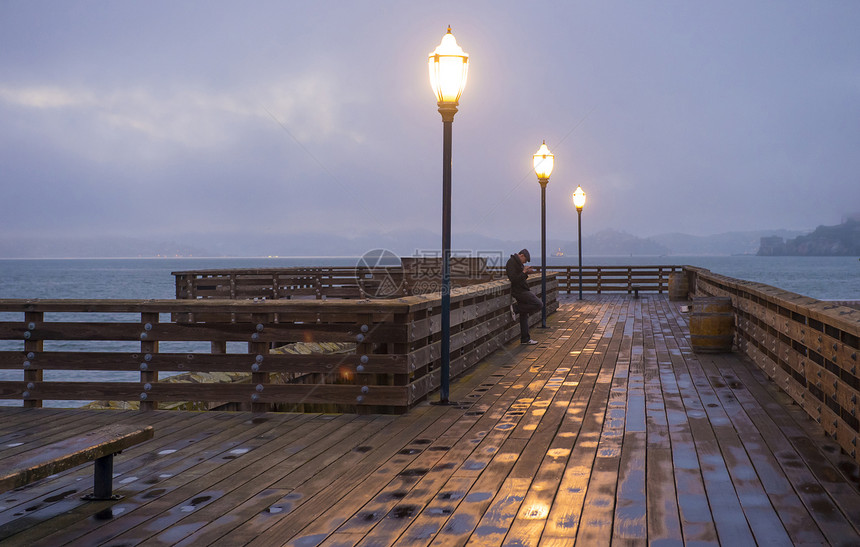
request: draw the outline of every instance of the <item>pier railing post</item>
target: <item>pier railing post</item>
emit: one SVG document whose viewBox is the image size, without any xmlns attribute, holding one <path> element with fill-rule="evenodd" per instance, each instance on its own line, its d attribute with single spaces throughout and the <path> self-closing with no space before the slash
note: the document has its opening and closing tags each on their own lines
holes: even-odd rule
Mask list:
<svg viewBox="0 0 860 547">
<path fill-rule="evenodd" d="M 262 362 L 265 363 L 265 358 L 269 352 L 269 343 L 258 339 L 264 330 L 269 319 L 268 314 L 262 313 L 251 313 L 251 323 L 254 327 L 254 332 L 250 335 L 251 339 L 248 344 L 249 354 L 253 357 L 255 362 L 259 358 L 255 356 L 262 356 Z M 256 393 L 252 395 L 251 406 L 252 412 L 265 412 L 269 410 L 270 404 L 258 402 L 254 397 L 261 393 L 263 386 L 270 383 L 271 373 L 252 369 L 251 378 L 251 384 L 255 387 Z"/>
<path fill-rule="evenodd" d="M 43 370 L 40 368 L 31 368 L 34 361 L 38 364 L 35 360 L 43 350 L 44 341 L 32 339 L 28 337 L 24 342 L 24 351 L 26 358 L 24 365 L 24 375 L 25 385 L 29 386 L 30 384 L 43 381 Z M 31 325 L 36 328 L 44 319 L 44 312 L 25 312 L 24 317 L 24 321 L 28 328 L 27 332 L 31 332 L 35 330 L 29 328 Z M 32 394 L 32 390 L 28 388 L 23 399 L 23 406 L 26 408 L 42 408 L 42 400 L 30 398 Z M 32 353 L 34 358 L 29 358 Z"/>
<path fill-rule="evenodd" d="M 157 410 L 158 406 L 157 401 L 151 400 L 149 391 L 152 389 L 152 384 L 158 382 L 158 372 L 149 370 L 153 359 L 155 359 L 158 352 L 158 343 L 152 331 L 159 321 L 159 313 L 142 312 L 141 315 L 142 330 L 140 335 L 141 341 L 141 353 L 143 357 L 140 367 L 140 379 L 143 389 L 140 395 L 140 410 Z"/>
</svg>

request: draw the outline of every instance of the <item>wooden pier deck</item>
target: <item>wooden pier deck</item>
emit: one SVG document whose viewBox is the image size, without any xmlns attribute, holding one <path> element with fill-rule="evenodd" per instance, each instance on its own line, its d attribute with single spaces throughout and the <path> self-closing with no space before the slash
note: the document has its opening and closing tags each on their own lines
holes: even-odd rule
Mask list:
<svg viewBox="0 0 860 547">
<path fill-rule="evenodd" d="M 637 300 L 627 295 L 588 295 L 582 302 L 567 297 L 548 319 L 548 330 L 534 329 L 539 346 L 507 345 L 450 386 L 453 406 L 422 404 L 402 416 L 102 411 L 0 408 L 0 456 L 106 423 L 154 425 L 156 437 L 116 457 L 114 490 L 125 497 L 118 501 L 83 502 L 79 498 L 93 485 L 88 465 L 0 495 L 0 544 L 33 546 L 90 545 L 497 545 L 722 544 L 727 545 L 860 544 L 860 497 L 857 465 L 755 367 L 734 354 L 698 355 L 690 350 L 686 315 L 664 295 L 646 294 Z"/>
</svg>

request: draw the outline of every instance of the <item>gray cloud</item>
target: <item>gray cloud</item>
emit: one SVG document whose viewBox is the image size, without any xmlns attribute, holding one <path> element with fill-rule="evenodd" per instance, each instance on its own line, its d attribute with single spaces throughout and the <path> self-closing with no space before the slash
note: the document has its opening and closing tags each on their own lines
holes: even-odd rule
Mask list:
<svg viewBox="0 0 860 547">
<path fill-rule="evenodd" d="M 297 233 L 318 232 L 359 234 L 400 230 L 439 230 L 441 193 L 441 125 L 426 77 L 426 58 L 450 23 L 461 46 L 471 55 L 470 79 L 454 124 L 454 234 L 469 232 L 505 238 L 537 238 L 539 231 L 540 191 L 531 168 L 531 155 L 545 138 L 557 161 L 548 190 L 548 236 L 573 240 L 577 219 L 569 198 L 578 183 L 588 192 L 585 233 L 611 228 L 643 236 L 666 232 L 701 234 L 768 228 L 810 229 L 860 210 L 860 53 L 860 5 L 855 2 L 683 2 L 539 4 L 442 2 L 437 12 L 375 0 L 358 4 L 261 2 L 243 6 L 225 2 L 84 3 L 21 2 L 0 4 L 0 229 L 7 234 L 108 234 L 144 237 L 185 232 Z"/>
</svg>

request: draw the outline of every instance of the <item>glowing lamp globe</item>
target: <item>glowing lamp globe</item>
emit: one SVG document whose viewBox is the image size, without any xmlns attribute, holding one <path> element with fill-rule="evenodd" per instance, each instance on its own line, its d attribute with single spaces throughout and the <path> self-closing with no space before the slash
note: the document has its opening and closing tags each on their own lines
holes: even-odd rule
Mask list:
<svg viewBox="0 0 860 547">
<path fill-rule="evenodd" d="M 456 107 L 466 84 L 468 69 L 469 57 L 457 43 L 449 25 L 447 32 L 443 37 L 439 46 L 430 54 L 428 63 L 430 80 L 433 91 L 437 99 L 437 103 L 440 108 L 444 106 Z"/>
<path fill-rule="evenodd" d="M 579 185 L 573 194 L 573 202 L 577 210 L 581 211 L 585 205 L 586 199 L 586 194 Z"/>
<path fill-rule="evenodd" d="M 554 157 L 547 147 L 544 141 L 540 148 L 533 156 L 533 163 L 536 174 L 540 181 L 549 180 L 554 164 Z"/>
</svg>

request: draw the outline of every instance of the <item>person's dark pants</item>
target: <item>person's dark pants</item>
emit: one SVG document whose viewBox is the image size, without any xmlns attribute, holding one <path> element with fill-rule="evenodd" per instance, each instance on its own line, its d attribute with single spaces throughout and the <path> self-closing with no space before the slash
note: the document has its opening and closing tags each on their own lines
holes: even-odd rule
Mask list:
<svg viewBox="0 0 860 547">
<path fill-rule="evenodd" d="M 527 292 L 512 294 L 516 302 L 514 306 L 516 312 L 520 314 L 521 343 L 527 343 L 530 339 L 528 318 L 529 314 L 540 311 L 543 307 L 542 301 L 531 291 Z"/>
</svg>

